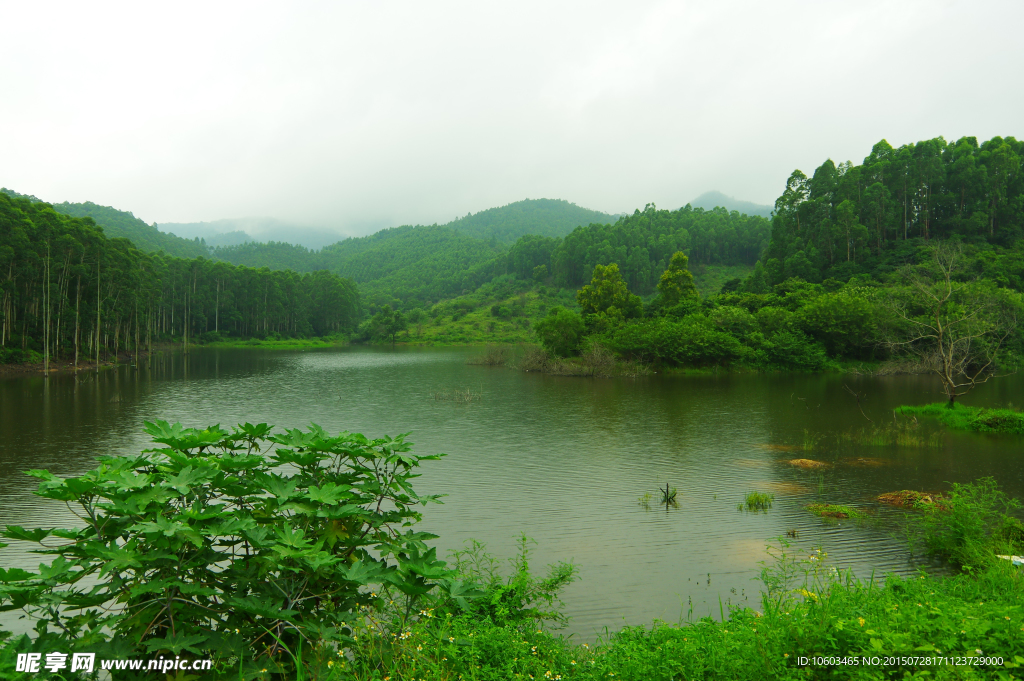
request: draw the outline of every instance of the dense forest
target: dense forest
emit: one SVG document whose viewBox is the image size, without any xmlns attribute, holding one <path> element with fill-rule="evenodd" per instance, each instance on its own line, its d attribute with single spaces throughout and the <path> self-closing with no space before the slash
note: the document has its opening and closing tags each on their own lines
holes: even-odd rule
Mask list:
<svg viewBox="0 0 1024 681">
<path fill-rule="evenodd" d="M 622 357 L 665 365 L 694 366 L 742 364 L 758 368 L 821 369 L 838 361 L 894 359 L 910 363 L 900 369 L 938 373 L 950 403 L 997 367 L 1016 366 L 1024 355 L 1024 297 L 1024 239 L 1024 176 L 1021 172 L 1021 144 L 1012 138 L 995 138 L 982 144 L 969 137 L 950 145 L 940 138 L 894 149 L 882 140 L 862 164 L 824 162 L 810 178 L 798 170 L 791 175 L 773 213 L 770 241 L 748 278 L 728 280 L 717 295 L 699 296 L 687 266 L 695 260 L 747 256 L 764 234 L 750 229 L 736 240 L 739 250 L 707 251 L 698 239 L 678 248 L 667 263 L 649 272 L 635 266 L 629 251 L 598 246 L 598 256 L 571 259 L 594 267 L 574 270 L 559 264 L 559 252 L 594 229 L 579 229 L 552 250 L 551 263 L 564 284 L 578 284 L 581 273 L 589 277 L 571 309 L 556 308 L 533 326 L 547 349 L 555 355 L 575 354 L 597 343 Z M 650 207 L 632 217 L 645 235 L 644 216 L 657 225 L 659 212 Z M 657 293 L 645 303 L 634 293 L 648 293 L 653 283 Z M 671 250 L 674 242 L 666 236 L 663 248 Z M 663 220 L 692 211 L 688 206 Z M 728 241 L 710 239 L 720 249 Z M 626 219 L 610 229 L 624 230 Z"/>
<path fill-rule="evenodd" d="M 387 229 L 366 237 L 348 239 L 316 251 L 286 243 L 248 244 L 212 250 L 214 257 L 239 264 L 263 267 L 286 267 L 300 271 L 326 269 L 359 283 L 368 301 L 382 301 L 406 307 L 418 307 L 467 292 L 499 275 L 514 274 L 521 278 L 548 281 L 559 287 L 577 287 L 586 282 L 595 265 L 617 261 L 631 286 L 640 293 L 650 293 L 673 252 L 685 249 L 696 264 L 715 265 L 754 264 L 768 243 L 771 225 L 766 218 L 746 216 L 720 208 L 708 211 L 687 206 L 676 211 L 658 210 L 653 204 L 612 224 L 596 223 L 577 227 L 563 238 L 529 234 L 521 237 L 508 249 L 494 242 L 469 237 L 447 226 L 409 226 Z"/>
<path fill-rule="evenodd" d="M 64 356 L 84 342 L 92 352 L 97 325 L 77 311 L 97 297 L 96 272 L 99 268 L 100 344 L 122 347 L 128 329 L 160 338 L 223 332 L 244 336 L 273 334 L 308 335 L 355 329 L 362 321 L 403 311 L 425 334 L 446 337 L 442 325 L 470 318 L 474 337 L 485 328 L 525 334 L 531 328 L 523 301 L 537 300 L 538 319 L 557 300 L 585 323 L 585 334 L 626 357 L 644 357 L 677 364 L 711 364 L 743 360 L 762 366 L 819 368 L 832 359 L 886 357 L 877 331 L 881 302 L 909 289 L 898 275 L 907 266 L 928 262 L 935 244 L 956 244 L 959 280 L 1013 293 L 1024 288 L 1024 175 L 1021 171 L 1022 144 L 1013 138 L 996 138 L 980 144 L 972 137 L 949 143 L 940 138 L 894 148 L 883 139 L 860 164 L 825 162 L 809 177 L 797 169 L 789 178 L 770 219 L 720 208 L 663 210 L 651 204 L 613 222 L 592 222 L 556 236 L 587 211 L 565 201 L 523 201 L 441 226 L 396 227 L 315 250 L 278 242 L 212 249 L 211 257 L 186 260 L 143 253 L 125 239 L 110 239 L 95 223 L 117 219 L 152 230 L 129 214 L 88 204 L 62 204 L 63 211 L 91 211 L 95 216 L 70 217 L 36 199 L 3 197 L 5 228 L 1 267 L 6 269 L 2 303 L 4 347 L 45 348 Z M 718 289 L 667 301 L 662 289 L 666 275 L 704 267 L 735 276 Z M 603 305 L 602 318 L 572 302 L 571 292 L 588 286 L 618 291 L 619 304 Z M 509 245 L 501 242 L 530 225 L 542 233 L 525 233 Z M 485 302 L 493 318 L 473 316 Z"/>
<path fill-rule="evenodd" d="M 138 248 L 144 251 L 154 253 L 162 251 L 169 255 L 186 258 L 209 257 L 207 245 L 200 239 L 191 240 L 178 237 L 173 234 L 165 233 L 137 218 L 130 212 L 118 210 L 111 207 L 98 205 L 91 202 L 77 203 L 65 202 L 51 205 L 55 211 L 72 217 L 88 217 L 93 219 L 97 225 L 101 225 L 106 236 L 113 238 L 127 238 Z M 40 202 L 38 198 L 3 188 L 0 192 L 10 196 Z"/>
<path fill-rule="evenodd" d="M 975 137 L 964 137 L 950 144 L 941 137 L 895 148 L 884 140 L 876 144 L 861 165 L 825 161 L 810 177 L 796 169 L 775 204 L 770 245 L 763 261 L 767 283 L 773 286 L 793 276 L 812 283 L 830 278 L 845 282 L 856 274 L 886 271 L 888 253 L 901 250 L 908 240 L 958 239 L 967 242 L 1010 246 L 1024 236 L 1024 176 L 1021 172 L 1022 143 L 1011 137 L 996 137 L 980 145 Z"/>
<path fill-rule="evenodd" d="M 69 217 L 47 204 L 0 193 L 0 362 L 59 359 L 71 362 L 149 347 L 154 340 L 215 338 L 222 334 L 263 337 L 275 334 L 300 335 L 324 335 L 352 330 L 360 319 L 360 303 L 355 283 L 324 271 L 307 274 L 240 267 L 203 258 L 187 259 L 144 253 L 125 238 L 108 238 L 91 217 Z"/>
</svg>

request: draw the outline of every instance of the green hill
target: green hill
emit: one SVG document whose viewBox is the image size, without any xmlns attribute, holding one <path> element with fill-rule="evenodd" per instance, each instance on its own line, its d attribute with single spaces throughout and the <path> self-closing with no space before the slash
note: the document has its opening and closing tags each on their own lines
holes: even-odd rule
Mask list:
<svg viewBox="0 0 1024 681">
<path fill-rule="evenodd" d="M 319 253 L 299 245 L 273 241 L 264 243 L 251 241 L 238 244 L 214 247 L 211 251 L 213 257 L 234 264 L 257 268 L 264 267 L 271 269 L 289 269 L 299 272 L 308 272 L 325 268 L 320 265 Z"/>
<path fill-rule="evenodd" d="M 349 239 L 324 248 L 318 253 L 320 267 L 358 282 L 371 300 L 382 297 L 403 299 L 434 300 L 474 289 L 493 276 L 493 261 L 504 253 L 504 247 L 470 237 L 444 226 L 405 226 L 383 230 L 365 237 Z"/>
<path fill-rule="evenodd" d="M 469 236 L 486 241 L 494 239 L 501 243 L 512 244 L 520 237 L 528 234 L 552 237 L 562 237 L 573 231 L 576 227 L 595 223 L 610 224 L 618 220 L 616 216 L 580 207 L 573 203 L 559 199 L 528 199 L 489 209 L 454 220 L 446 225 Z"/>
<path fill-rule="evenodd" d="M 149 225 L 137 218 L 130 212 L 122 211 L 106 206 L 101 206 L 91 202 L 79 203 L 65 202 L 50 204 L 56 212 L 76 218 L 89 217 L 102 228 L 105 235 L 110 238 L 127 238 L 137 247 L 143 251 L 154 252 L 162 251 L 169 255 L 188 258 L 201 257 L 209 257 L 209 252 L 205 244 L 199 240 L 192 241 L 161 232 L 155 226 Z M 43 201 L 34 196 L 21 194 L 3 187 L 0 192 L 16 198 L 28 199 L 34 203 Z"/>
<path fill-rule="evenodd" d="M 689 203 L 692 207 L 710 210 L 719 207 L 723 207 L 730 211 L 734 210 L 746 215 L 767 217 L 771 217 L 773 206 L 758 204 L 733 198 L 718 191 L 710 191 L 702 194 Z"/>
</svg>

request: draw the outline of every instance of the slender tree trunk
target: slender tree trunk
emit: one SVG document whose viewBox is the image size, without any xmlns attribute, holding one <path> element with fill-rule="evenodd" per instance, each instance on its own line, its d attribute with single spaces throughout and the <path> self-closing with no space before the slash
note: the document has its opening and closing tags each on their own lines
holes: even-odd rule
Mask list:
<svg viewBox="0 0 1024 681">
<path fill-rule="evenodd" d="M 76 284 L 76 302 L 75 321 L 74 344 L 74 363 L 76 370 L 78 369 L 79 355 L 79 343 L 80 321 L 81 280 L 81 276 L 79 274 Z"/>
<path fill-rule="evenodd" d="M 97 261 L 97 292 L 96 325 L 96 373 L 99 374 L 100 364 L 100 359 L 101 307 L 101 273 L 99 258 Z"/>
</svg>

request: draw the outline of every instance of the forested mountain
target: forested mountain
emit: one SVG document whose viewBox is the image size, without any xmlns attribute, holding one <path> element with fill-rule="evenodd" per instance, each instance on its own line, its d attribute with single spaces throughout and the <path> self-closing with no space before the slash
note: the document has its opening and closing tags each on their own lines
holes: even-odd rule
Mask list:
<svg viewBox="0 0 1024 681">
<path fill-rule="evenodd" d="M 723 207 L 730 211 L 734 210 L 747 215 L 756 215 L 764 217 L 771 217 L 772 206 L 758 204 L 733 198 L 718 191 L 710 191 L 702 194 L 689 203 L 693 207 L 708 210 L 718 207 Z"/>
<path fill-rule="evenodd" d="M 405 226 L 383 230 L 368 236 L 348 239 L 316 251 L 286 243 L 252 244 L 213 249 L 214 256 L 230 262 L 252 266 L 288 267 L 300 272 L 326 270 L 358 282 L 369 297 L 396 301 L 408 301 L 416 304 L 458 294 L 465 288 L 473 289 L 494 275 L 481 275 L 479 269 L 486 264 L 486 272 L 493 271 L 493 261 L 504 253 L 502 247 L 469 237 L 444 226 Z"/>
<path fill-rule="evenodd" d="M 181 257 L 201 257 L 208 256 L 208 249 L 201 240 L 189 240 L 165 233 L 135 217 L 132 213 L 98 205 L 91 202 L 79 203 L 65 202 L 51 205 L 56 212 L 75 217 L 90 217 L 103 229 L 104 234 L 111 238 L 127 238 L 137 247 L 148 252 L 163 251 L 169 255 Z M 11 196 L 35 202 L 41 201 L 33 196 L 25 195 L 3 188 L 0 192 Z"/>
<path fill-rule="evenodd" d="M 524 235 L 535 235 L 551 237 L 563 237 L 579 226 L 598 223 L 613 224 L 619 217 L 580 207 L 573 203 L 558 199 L 527 199 L 503 206 L 489 209 L 454 220 L 446 225 L 451 228 L 475 238 L 487 241 L 494 239 L 503 244 L 511 244 Z"/>
<path fill-rule="evenodd" d="M 304 246 L 281 242 L 273 242 L 263 243 L 252 241 L 239 244 L 215 247 L 210 250 L 212 257 L 234 264 L 252 267 L 266 267 L 272 269 L 289 269 L 299 272 L 309 272 L 319 269 L 326 269 L 322 265 L 318 252 L 305 248 Z"/>
<path fill-rule="evenodd" d="M 427 302 L 458 294 L 465 290 L 472 290 L 494 275 L 494 261 L 502 255 L 503 249 L 496 245 L 466 236 L 445 226 L 413 227 L 406 226 L 384 230 L 369 236 L 349 239 L 324 248 L 319 252 L 323 265 L 331 271 L 360 283 L 368 298 L 382 298 Z"/>
<path fill-rule="evenodd" d="M 216 234 L 203 238 L 208 248 L 214 248 L 222 246 L 233 246 L 255 241 L 255 239 L 244 231 L 233 231 Z"/>
<path fill-rule="evenodd" d="M 754 264 L 769 241 L 770 223 L 764 217 L 743 215 L 720 208 L 710 211 L 686 206 L 675 211 L 658 210 L 654 204 L 648 204 L 642 212 L 638 210 L 612 225 L 594 224 L 578 228 L 561 240 L 529 235 L 518 240 L 508 253 L 506 269 L 523 277 L 530 276 L 538 267 L 537 275 L 550 275 L 557 286 L 578 287 L 589 281 L 595 266 L 616 263 L 631 290 L 643 294 L 651 293 L 673 253 L 680 250 L 688 253 L 693 264 Z"/>
<path fill-rule="evenodd" d="M 777 284 L 793 276 L 813 283 L 828 278 L 845 281 L 855 274 L 877 274 L 890 267 L 888 254 L 899 254 L 908 240 L 960 239 L 965 241 L 1009 245 L 1020 239 L 1024 225 L 1024 173 L 1020 170 L 1024 145 L 1011 137 L 996 137 L 980 145 L 975 137 L 964 137 L 951 144 L 940 137 L 894 148 L 884 140 L 875 145 L 862 164 L 824 162 L 809 178 L 800 169 L 793 172 L 775 206 L 771 242 L 763 261 L 768 284 Z"/>
<path fill-rule="evenodd" d="M 91 217 L 76 218 L 56 212 L 49 204 L 11 197 L 0 192 L 0 362 L 25 360 L 37 353 L 68 360 L 143 347 L 151 340 L 220 332 L 243 336 L 264 336 L 269 334 L 322 335 L 352 329 L 361 317 L 356 284 L 325 271 L 308 274 L 241 267 L 202 258 L 188 259 L 145 253 L 123 238 L 108 238 Z"/>
</svg>

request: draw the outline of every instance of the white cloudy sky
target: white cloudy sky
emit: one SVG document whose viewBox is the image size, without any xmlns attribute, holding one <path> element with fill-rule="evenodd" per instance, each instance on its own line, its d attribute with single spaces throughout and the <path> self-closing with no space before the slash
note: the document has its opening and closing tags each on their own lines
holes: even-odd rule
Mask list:
<svg viewBox="0 0 1024 681">
<path fill-rule="evenodd" d="M 562 198 L 608 212 L 630 211 L 651 201 L 673 209 L 711 188 L 758 203 L 772 203 L 794 167 L 810 171 L 826 158 L 861 160 L 881 137 L 896 145 L 931 137 L 1023 135 L 1024 3 L 915 1 L 716 2 L 340 2 L 63 3 L 1 1 L 4 27 L 0 46 L 0 184 L 51 201 L 93 201 L 129 210 L 149 222 L 183 222 L 260 215 L 358 233 L 393 224 L 435 222 L 528 197 Z"/>
</svg>

